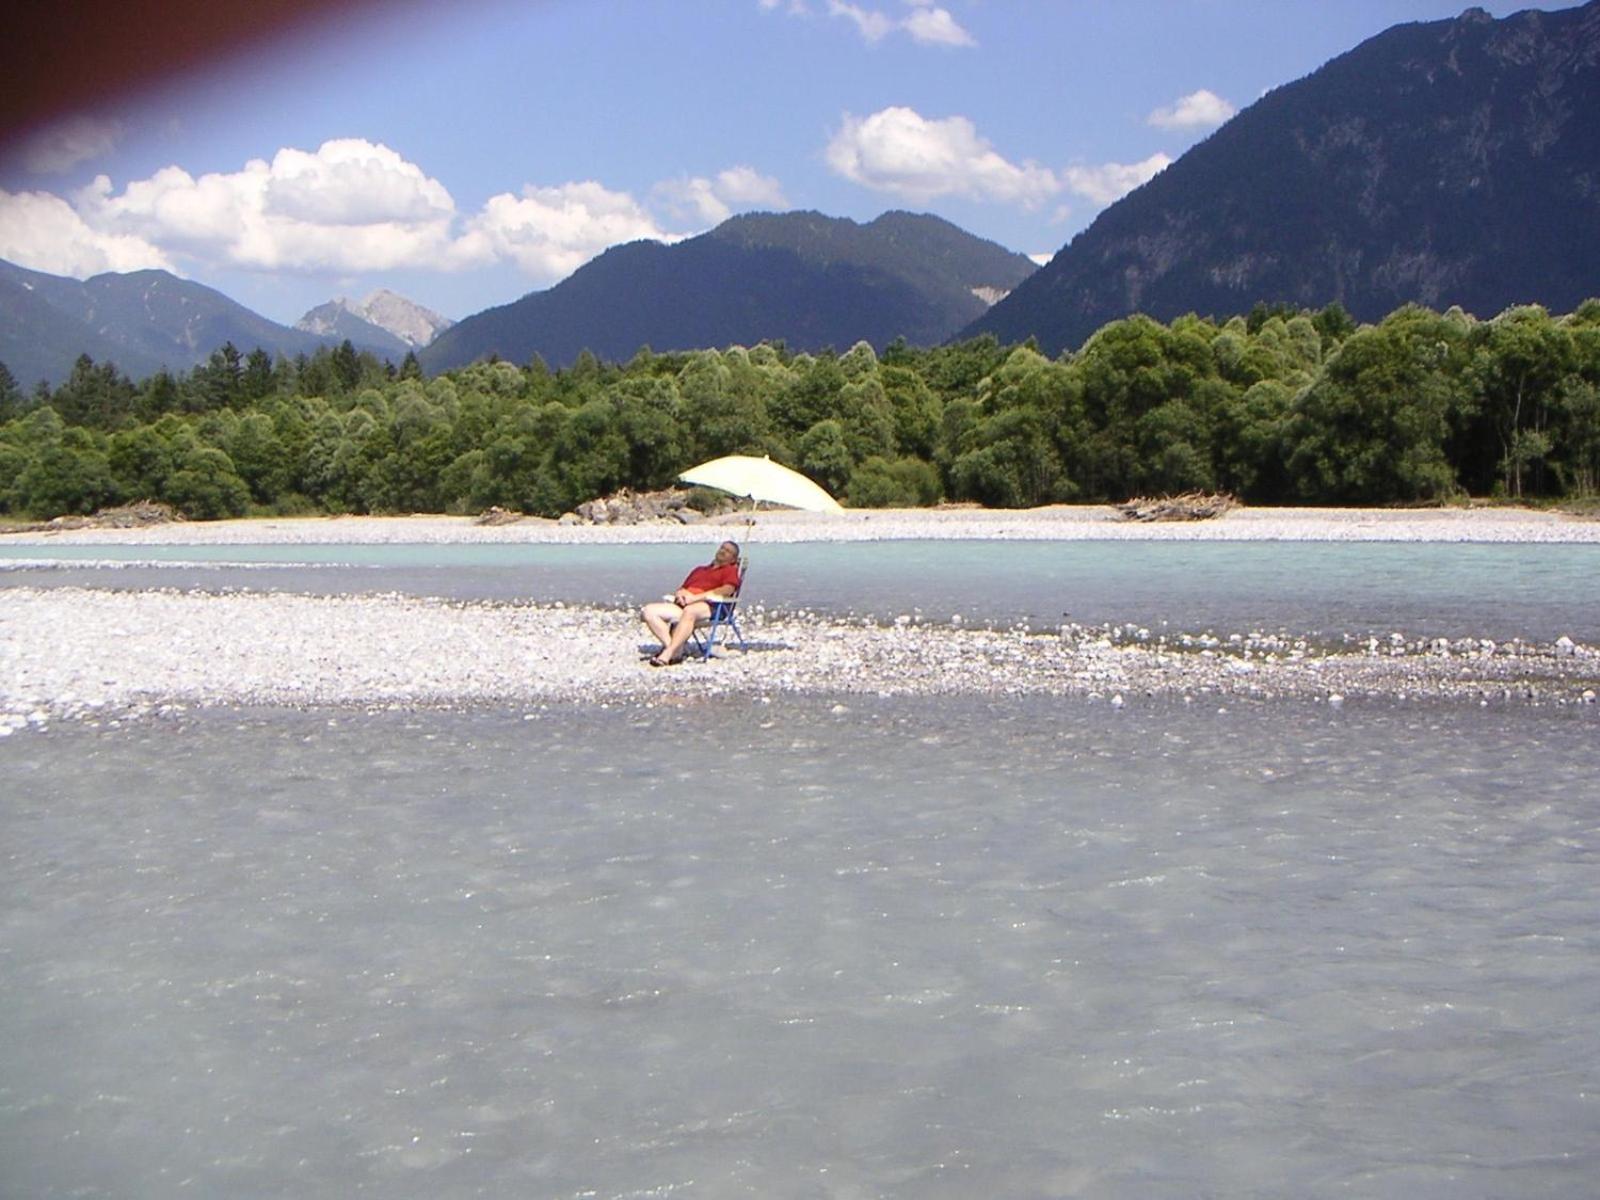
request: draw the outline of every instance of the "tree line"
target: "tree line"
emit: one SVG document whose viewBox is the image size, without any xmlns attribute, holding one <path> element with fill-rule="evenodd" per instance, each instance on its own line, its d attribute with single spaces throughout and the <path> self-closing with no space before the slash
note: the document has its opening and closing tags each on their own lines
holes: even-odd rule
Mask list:
<svg viewBox="0 0 1600 1200">
<path fill-rule="evenodd" d="M 790 353 L 782 343 L 676 353 L 638 352 L 627 364 L 604 364 L 588 353 L 564 370 L 492 360 L 425 380 L 411 355 L 397 367 L 343 345 L 289 361 L 225 346 L 188 373 L 160 372 L 136 385 L 111 364 L 80 357 L 66 382 L 25 395 L 0 364 L 0 511 L 43 518 L 141 499 L 164 500 L 195 519 L 257 514 L 476 512 L 495 506 L 552 517 L 619 488 L 663 488 L 692 463 L 728 453 L 764 454 L 803 471 L 853 506 L 925 505 L 948 499 L 1006 508 L 1203 490 L 1231 492 L 1248 502 L 1341 505 L 1431 501 L 1466 495 L 1523 498 L 1593 497 L 1600 489 L 1600 301 L 1590 300 L 1565 317 L 1523 306 L 1486 320 L 1409 305 L 1359 328 L 1338 304 L 1316 311 L 1264 306 L 1226 321 L 1184 315 L 1167 325 L 1139 315 L 1105 325 L 1078 350 L 1048 359 L 1031 342 L 1003 347 L 990 336 L 938 348 L 856 345 L 844 353 Z"/>
</svg>

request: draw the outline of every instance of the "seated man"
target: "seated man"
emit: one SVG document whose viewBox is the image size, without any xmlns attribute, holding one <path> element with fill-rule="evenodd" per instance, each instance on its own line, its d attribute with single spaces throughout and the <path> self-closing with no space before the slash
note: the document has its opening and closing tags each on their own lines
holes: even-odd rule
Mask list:
<svg viewBox="0 0 1600 1200">
<path fill-rule="evenodd" d="M 671 600 L 645 604 L 641 618 L 662 646 L 661 652 L 649 659 L 651 666 L 664 666 L 680 661 L 684 646 L 699 621 L 710 619 L 714 602 L 731 598 L 738 589 L 740 579 L 738 543 L 726 541 L 719 546 L 711 563 L 693 568 Z"/>
</svg>

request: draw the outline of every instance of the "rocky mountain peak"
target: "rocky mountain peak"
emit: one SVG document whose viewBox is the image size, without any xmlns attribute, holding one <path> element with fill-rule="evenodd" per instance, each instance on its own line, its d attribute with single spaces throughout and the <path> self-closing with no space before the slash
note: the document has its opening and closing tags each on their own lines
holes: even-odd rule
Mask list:
<svg viewBox="0 0 1600 1200">
<path fill-rule="evenodd" d="M 342 296 L 311 309 L 296 324 L 296 328 L 323 336 L 346 336 L 363 331 L 363 325 L 382 331 L 409 348 L 419 349 L 428 345 L 454 322 L 411 300 L 387 289 L 379 288 L 358 302 Z"/>
</svg>

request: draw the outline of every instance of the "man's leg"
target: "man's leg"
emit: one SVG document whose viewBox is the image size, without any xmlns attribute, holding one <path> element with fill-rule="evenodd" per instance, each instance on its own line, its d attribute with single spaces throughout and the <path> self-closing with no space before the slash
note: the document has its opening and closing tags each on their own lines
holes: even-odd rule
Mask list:
<svg viewBox="0 0 1600 1200">
<path fill-rule="evenodd" d="M 703 601 L 698 601 L 683 608 L 682 614 L 672 628 L 670 638 L 659 656 L 663 660 L 671 662 L 681 654 L 698 621 L 710 618 L 710 605 Z"/>
<path fill-rule="evenodd" d="M 665 650 L 671 636 L 671 628 L 682 615 L 683 610 L 671 602 L 660 601 L 646 604 L 641 613 L 642 618 L 652 634 Z"/>
</svg>

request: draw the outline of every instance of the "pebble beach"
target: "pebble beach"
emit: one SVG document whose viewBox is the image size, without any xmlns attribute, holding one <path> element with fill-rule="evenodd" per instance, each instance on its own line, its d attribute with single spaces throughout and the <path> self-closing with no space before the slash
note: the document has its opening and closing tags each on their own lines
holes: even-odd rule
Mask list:
<svg viewBox="0 0 1600 1200">
<path fill-rule="evenodd" d="M 432 707 L 633 702 L 686 706 L 736 694 L 762 704 L 787 696 L 1057 695 L 1120 706 L 1155 698 L 1218 704 L 1289 699 L 1337 705 L 1366 699 L 1593 706 L 1600 683 L 1600 649 L 1562 637 L 1550 642 L 1380 638 L 1322 646 L 1250 629 L 1203 637 L 1133 628 L 1065 625 L 1053 631 L 962 628 L 931 613 L 854 622 L 752 605 L 742 618 L 750 650 L 655 670 L 642 661 L 653 646 L 631 610 L 558 604 L 466 603 L 398 595 L 310 596 L 227 591 L 11 587 L 0 596 L 0 736 L 65 720 L 114 721 L 201 706 Z M 732 534 L 755 542 L 939 539 L 1325 541 L 1600 543 L 1600 521 L 1514 509 L 1354 510 L 1238 510 L 1210 522 L 1145 524 L 1126 522 L 1109 508 L 1079 507 L 1003 512 L 964 509 L 855 512 L 834 516 L 775 511 L 681 524 L 595 527 L 531 520 L 492 527 L 452 517 L 338 518 L 182 523 L 130 530 L 90 529 L 8 535 L 0 545 L 366 544 L 475 542 L 702 543 Z"/>
</svg>

